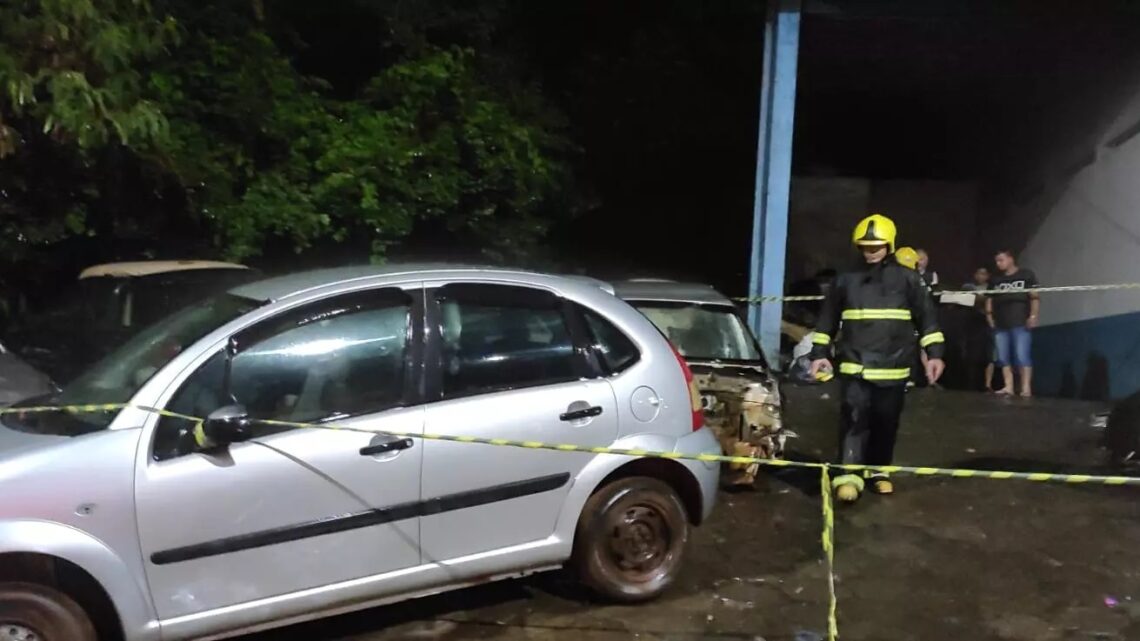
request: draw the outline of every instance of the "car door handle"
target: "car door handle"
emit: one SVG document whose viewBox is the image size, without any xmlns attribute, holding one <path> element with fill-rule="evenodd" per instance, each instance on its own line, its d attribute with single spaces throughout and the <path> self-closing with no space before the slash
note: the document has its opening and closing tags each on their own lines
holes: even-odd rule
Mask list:
<svg viewBox="0 0 1140 641">
<path fill-rule="evenodd" d="M 560 414 L 560 421 L 574 421 L 581 420 L 598 416 L 603 413 L 603 408 L 600 406 L 594 406 L 582 409 L 570 411 Z"/>
<path fill-rule="evenodd" d="M 415 442 L 410 438 L 402 438 L 370 445 L 360 449 L 359 453 L 363 456 L 372 456 L 411 448 Z"/>
</svg>

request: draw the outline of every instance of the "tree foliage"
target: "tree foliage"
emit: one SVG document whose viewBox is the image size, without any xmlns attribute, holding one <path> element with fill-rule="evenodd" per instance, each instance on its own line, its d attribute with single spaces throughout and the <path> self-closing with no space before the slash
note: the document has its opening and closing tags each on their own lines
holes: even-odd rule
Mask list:
<svg viewBox="0 0 1140 641">
<path fill-rule="evenodd" d="M 481 40 L 462 42 L 438 38 L 424 4 L 358 1 L 353 7 L 387 27 L 383 55 L 369 61 L 341 60 L 364 77 L 352 87 L 336 86 L 318 72 L 300 70 L 297 61 L 305 52 L 303 15 L 287 1 L 103 0 L 21 0 L 0 5 L 0 248 L 9 258 L 26 256 L 29 250 L 83 238 L 106 248 L 133 239 L 150 252 L 202 247 L 229 258 L 246 259 L 273 248 L 338 247 L 377 259 L 424 224 L 442 230 L 493 257 L 516 258 L 536 248 L 552 220 L 573 208 L 567 159 L 572 153 L 557 113 Z M 491 32 L 488 15 L 477 12 L 458 19 L 484 23 L 472 33 Z"/>
<path fill-rule="evenodd" d="M 28 248 L 53 243 L 73 235 L 89 233 L 89 207 L 107 183 L 97 180 L 106 149 L 113 146 L 142 152 L 160 142 L 168 127 L 160 106 L 147 98 L 142 67 L 167 52 L 167 47 L 176 44 L 174 21 L 157 15 L 142 0 L 42 0 L 0 4 L 0 247 L 8 260 L 24 258 Z"/>
<path fill-rule="evenodd" d="M 124 145 L 146 144 L 162 134 L 165 124 L 159 107 L 144 97 L 139 65 L 163 52 L 175 35 L 173 19 L 157 19 L 144 0 L 115 0 L 96 3 L 92 0 L 44 0 L 7 3 L 0 17 L 0 83 L 5 91 L 0 99 L 0 158 L 15 153 L 23 139 L 19 125 L 32 125 L 58 142 L 73 142 L 81 149 L 88 149 L 114 141 Z"/>
</svg>

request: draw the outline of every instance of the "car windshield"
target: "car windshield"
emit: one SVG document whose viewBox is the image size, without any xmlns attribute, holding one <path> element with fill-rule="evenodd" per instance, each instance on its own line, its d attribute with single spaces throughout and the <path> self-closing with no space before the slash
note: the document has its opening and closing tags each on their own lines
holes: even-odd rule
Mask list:
<svg viewBox="0 0 1140 641">
<path fill-rule="evenodd" d="M 56 327 L 78 322 L 99 329 L 114 327 L 119 320 L 117 307 L 126 279 L 108 277 L 83 279 L 75 282 L 65 288 L 62 294 L 53 295 L 46 306 L 40 306 L 33 310 L 19 328 L 25 332 L 35 333 L 43 330 L 45 326 Z"/>
<path fill-rule="evenodd" d="M 633 305 L 654 323 L 686 359 L 718 361 L 764 361 L 754 339 L 744 323 L 732 307 L 721 305 L 705 305 L 651 301 L 632 301 Z"/>
<path fill-rule="evenodd" d="M 149 379 L 184 349 L 208 334 L 260 305 L 257 301 L 224 293 L 185 308 L 153 324 L 113 351 L 52 397 L 32 399 L 16 406 L 46 405 L 63 407 L 79 405 L 127 403 Z M 38 414 L 8 414 L 3 417 L 5 425 L 23 431 L 50 434 L 75 435 L 107 428 L 114 416 L 114 412 L 76 414 L 63 412 Z"/>
</svg>

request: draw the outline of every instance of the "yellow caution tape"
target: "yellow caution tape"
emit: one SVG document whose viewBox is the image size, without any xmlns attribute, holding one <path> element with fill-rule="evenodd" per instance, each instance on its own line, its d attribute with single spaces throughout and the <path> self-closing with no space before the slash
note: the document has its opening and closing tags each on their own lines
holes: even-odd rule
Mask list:
<svg viewBox="0 0 1140 641">
<path fill-rule="evenodd" d="M 716 454 L 694 454 L 636 449 L 554 443 L 534 440 L 518 440 L 472 436 L 382 430 L 332 423 L 317 423 L 253 418 L 250 422 L 270 426 L 350 431 L 406 438 L 521 448 L 625 456 L 728 463 L 742 465 L 758 464 L 767 466 L 812 469 L 837 469 L 847 471 L 913 474 L 920 476 L 942 476 L 996 480 L 1020 480 L 1071 484 L 1140 485 L 1140 477 L 1005 471 L 888 465 L 884 466 L 807 462 Z M 128 408 L 194 422 L 197 430 L 206 419 L 150 407 L 126 404 L 93 404 L 87 405 L 0 408 L 0 415 L 63 412 L 75 414 L 120 411 Z"/>
<path fill-rule="evenodd" d="M 1017 290 L 1013 289 L 1001 290 L 940 290 L 934 293 L 938 295 L 946 294 L 951 295 L 976 295 L 985 296 L 1008 295 L 1035 293 L 1055 293 L 1100 291 L 1140 289 L 1140 283 L 1120 283 L 1118 284 L 1086 285 L 1043 287 Z M 823 301 L 826 296 L 818 295 L 792 296 L 773 295 L 733 298 L 734 301 L 755 304 L 775 302 Z"/>
<path fill-rule="evenodd" d="M 829 601 L 828 608 L 828 641 L 835 641 L 838 637 L 837 612 L 837 600 L 835 588 L 834 559 L 834 514 L 831 497 L 831 481 L 828 467 L 824 466 L 820 470 L 821 478 L 822 515 L 823 519 L 822 545 L 826 561 L 828 576 Z"/>
</svg>

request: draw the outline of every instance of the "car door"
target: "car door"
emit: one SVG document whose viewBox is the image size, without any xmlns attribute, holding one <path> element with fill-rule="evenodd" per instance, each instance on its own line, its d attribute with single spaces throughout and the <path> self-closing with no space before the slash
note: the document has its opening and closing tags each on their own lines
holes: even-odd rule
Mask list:
<svg viewBox="0 0 1140 641">
<path fill-rule="evenodd" d="M 608 382 L 592 369 L 585 353 L 581 322 L 573 307 L 549 291 L 510 285 L 467 283 L 428 284 L 427 296 L 429 313 L 429 395 L 437 400 L 426 405 L 426 433 L 593 446 L 611 445 L 618 429 L 615 395 Z M 574 478 L 593 454 L 430 440 L 424 442 L 423 496 L 430 506 L 435 498 L 439 509 L 425 513 L 421 527 L 424 561 L 437 562 L 544 539 L 553 534 L 557 516 Z"/>
<path fill-rule="evenodd" d="M 266 598 L 413 567 L 420 563 L 418 507 L 423 449 L 418 441 L 372 433 L 377 430 L 421 434 L 424 414 L 417 395 L 422 349 L 422 289 L 418 284 L 407 289 L 389 288 L 337 296 L 274 316 L 238 334 L 178 385 L 164 409 L 183 415 L 204 416 L 235 401 L 243 405 L 251 418 L 347 425 L 366 431 L 278 426 L 252 423 L 252 440 L 206 451 L 195 442 L 193 421 L 163 416 L 151 432 L 148 455 L 136 479 L 139 530 L 149 583 L 160 619 L 182 618 Z"/>
</svg>

